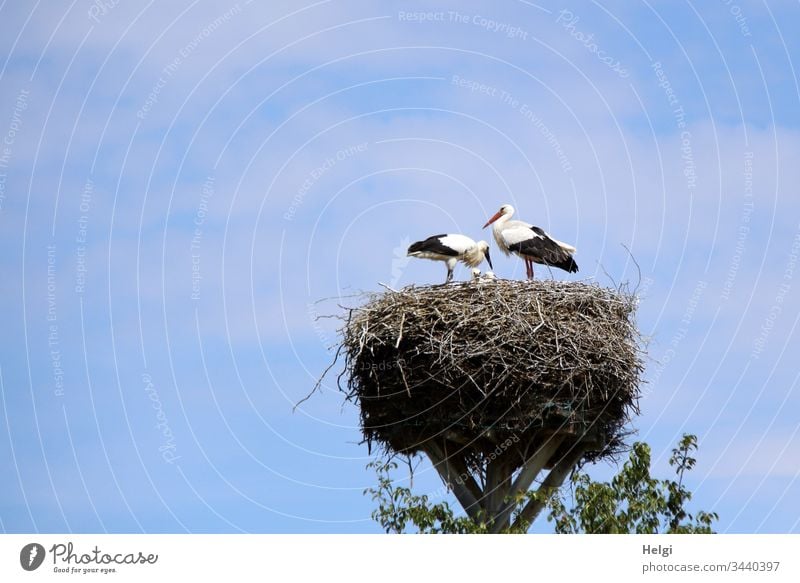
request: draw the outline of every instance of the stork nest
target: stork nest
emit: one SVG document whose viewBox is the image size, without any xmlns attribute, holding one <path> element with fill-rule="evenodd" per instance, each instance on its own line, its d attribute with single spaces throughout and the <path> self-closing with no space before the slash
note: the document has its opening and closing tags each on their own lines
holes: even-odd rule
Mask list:
<svg viewBox="0 0 800 583">
<path fill-rule="evenodd" d="M 522 461 L 552 434 L 570 437 L 561 446 L 568 449 L 580 441 L 585 461 L 614 456 L 623 450 L 630 414 L 638 414 L 643 353 L 641 338 L 634 320 L 637 301 L 635 295 L 590 284 L 572 282 L 495 280 L 403 289 L 368 295 L 365 304 L 348 310 L 340 352 L 344 355 L 345 369 L 338 379 L 340 388 L 360 405 L 362 430 L 367 444 L 377 443 L 393 453 L 413 454 L 423 449 L 429 440 L 455 444 L 480 459 L 500 447 L 517 450 Z"/>
</svg>

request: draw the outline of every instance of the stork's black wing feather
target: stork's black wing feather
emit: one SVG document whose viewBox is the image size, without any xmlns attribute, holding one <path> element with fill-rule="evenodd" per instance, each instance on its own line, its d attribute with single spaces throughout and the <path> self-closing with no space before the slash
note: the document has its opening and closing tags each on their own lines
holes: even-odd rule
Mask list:
<svg viewBox="0 0 800 583">
<path fill-rule="evenodd" d="M 559 268 L 571 273 L 577 272 L 578 268 L 577 264 L 569 253 L 562 248 L 545 234 L 544 231 L 536 227 L 532 227 L 532 230 L 539 235 L 509 246 L 509 249 L 522 255 L 531 258 L 534 262 Z"/>
<path fill-rule="evenodd" d="M 426 240 L 413 243 L 408 249 L 408 253 L 411 254 L 417 252 L 429 252 L 447 256 L 457 256 L 460 254 L 455 250 L 442 244 L 441 239 L 447 236 L 447 234 L 433 235 Z"/>
</svg>

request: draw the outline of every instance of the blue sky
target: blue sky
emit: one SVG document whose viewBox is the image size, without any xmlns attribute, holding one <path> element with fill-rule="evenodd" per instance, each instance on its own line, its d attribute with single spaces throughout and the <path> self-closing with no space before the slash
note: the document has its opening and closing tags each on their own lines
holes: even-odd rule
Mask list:
<svg viewBox="0 0 800 583">
<path fill-rule="evenodd" d="M 639 326 L 650 340 L 645 392 L 635 429 L 653 447 L 656 472 L 666 476 L 669 452 L 683 432 L 697 433 L 702 450 L 690 481 L 696 507 L 717 511 L 720 532 L 800 532 L 798 342 L 800 251 L 800 94 L 797 74 L 799 6 L 793 2 L 584 2 L 574 4 L 328 1 L 312 3 L 112 2 L 3 3 L 0 7 L 0 286 L 0 492 L 0 530 L 8 532 L 379 532 L 363 489 L 373 484 L 356 412 L 328 378 L 322 391 L 293 411 L 331 360 L 337 321 L 314 317 L 339 313 L 340 298 L 385 284 L 439 283 L 444 267 L 403 257 L 408 243 L 438 232 L 490 237 L 479 228 L 502 203 L 513 203 L 521 217 L 576 245 L 580 273 L 556 278 L 609 282 L 639 279 L 627 246 L 642 269 Z M 424 462 L 413 477 L 418 492 L 440 492 L 439 480 Z M 507 279 L 524 277 L 521 262 L 495 254 L 496 272 Z M 605 477 L 612 468 L 598 465 L 591 472 Z"/>
</svg>

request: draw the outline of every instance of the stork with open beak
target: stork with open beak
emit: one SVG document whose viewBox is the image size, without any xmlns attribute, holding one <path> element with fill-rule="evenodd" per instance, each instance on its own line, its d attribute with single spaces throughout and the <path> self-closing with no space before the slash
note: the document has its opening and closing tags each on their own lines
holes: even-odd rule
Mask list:
<svg viewBox="0 0 800 583">
<path fill-rule="evenodd" d="M 454 268 L 459 260 L 469 267 L 476 268 L 485 258 L 491 269 L 492 265 L 490 258 L 489 245 L 485 240 L 476 242 L 467 236 L 460 234 L 442 234 L 430 237 L 426 240 L 413 243 L 408 249 L 408 256 L 445 262 L 448 270 L 446 283 L 452 281 Z"/>
<path fill-rule="evenodd" d="M 510 220 L 515 211 L 514 207 L 505 203 L 495 215 L 491 217 L 483 227 L 493 225 L 493 236 L 499 248 L 507 255 L 513 253 L 524 259 L 528 279 L 534 279 L 533 262 L 559 268 L 571 273 L 578 271 L 578 267 L 572 256 L 576 251 L 575 247 L 552 238 L 542 229 L 523 221 L 515 220 Z"/>
</svg>

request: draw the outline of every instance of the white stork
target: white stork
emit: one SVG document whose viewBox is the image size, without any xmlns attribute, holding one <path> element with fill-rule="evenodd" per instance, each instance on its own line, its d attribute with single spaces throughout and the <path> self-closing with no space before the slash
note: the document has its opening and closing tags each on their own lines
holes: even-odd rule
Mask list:
<svg viewBox="0 0 800 583">
<path fill-rule="evenodd" d="M 504 204 L 496 214 L 487 221 L 483 228 L 493 224 L 493 236 L 499 248 L 507 255 L 513 253 L 524 259 L 528 279 L 534 279 L 533 262 L 560 268 L 570 273 L 578 271 L 578 267 L 572 256 L 576 251 L 575 247 L 551 238 L 544 230 L 523 221 L 515 220 L 510 220 L 515 211 L 512 205 Z"/>
<path fill-rule="evenodd" d="M 452 280 L 454 267 L 459 260 L 470 267 L 477 267 L 485 258 L 491 268 L 492 266 L 489 251 L 489 244 L 485 241 L 476 242 L 463 234 L 443 234 L 430 237 L 426 240 L 413 243 L 408 249 L 408 256 L 440 261 L 445 262 L 448 270 L 446 284 Z"/>
</svg>

